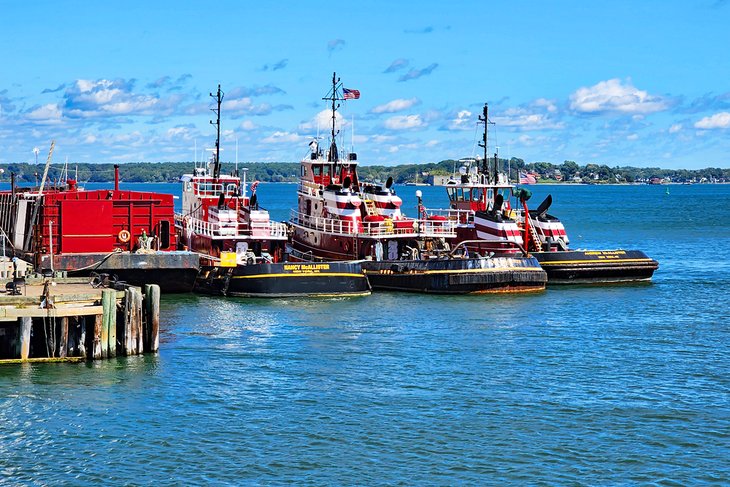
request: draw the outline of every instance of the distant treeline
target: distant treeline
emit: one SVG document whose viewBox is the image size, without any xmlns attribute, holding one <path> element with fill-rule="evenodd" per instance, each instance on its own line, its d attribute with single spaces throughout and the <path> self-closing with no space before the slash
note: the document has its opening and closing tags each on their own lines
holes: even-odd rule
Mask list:
<svg viewBox="0 0 730 487">
<path fill-rule="evenodd" d="M 525 163 L 521 158 L 499 159 L 500 168 L 506 171 L 508 163 L 514 181 L 520 171 L 533 173 L 541 180 L 604 183 L 649 181 L 653 179 L 661 179 L 676 182 L 698 182 L 703 180 L 722 182 L 730 181 L 730 169 L 710 168 L 696 170 L 648 168 L 621 166 L 610 167 L 606 165 L 591 164 L 581 165 L 573 161 L 564 161 L 561 165 L 545 162 Z M 405 164 L 394 166 L 360 165 L 359 172 L 361 179 L 384 182 L 389 176 L 397 183 L 428 182 L 430 176 L 450 175 L 459 170 L 460 162 L 453 160 L 445 160 L 438 163 L 418 164 Z M 192 172 L 193 162 L 172 162 L 150 163 L 120 163 L 120 178 L 127 182 L 177 182 L 181 175 Z M 247 179 L 268 182 L 294 182 L 298 180 L 299 163 L 281 162 L 250 162 L 239 164 L 239 169 L 248 168 Z M 68 165 L 68 176 L 82 182 L 112 182 L 114 175 L 113 164 L 103 163 L 81 163 Z M 30 183 L 41 182 L 44 164 L 16 163 L 1 167 L 5 171 L 0 180 L 8 181 L 11 173 L 15 174 L 17 183 Z M 51 182 L 66 179 L 61 165 L 53 165 L 48 175 Z M 234 171 L 234 163 L 222 163 L 221 172 L 229 174 Z"/>
</svg>

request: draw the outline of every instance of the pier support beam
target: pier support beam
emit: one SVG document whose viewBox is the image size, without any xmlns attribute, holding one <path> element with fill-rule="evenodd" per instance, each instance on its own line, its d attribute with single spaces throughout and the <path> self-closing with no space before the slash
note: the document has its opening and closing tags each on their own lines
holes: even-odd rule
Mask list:
<svg viewBox="0 0 730 487">
<path fill-rule="evenodd" d="M 146 318 L 145 322 L 146 326 L 145 335 L 145 343 L 144 352 L 157 352 L 159 349 L 159 324 L 160 302 L 160 287 L 157 285 L 145 285 L 145 292 Z"/>
<path fill-rule="evenodd" d="M 60 323 L 59 344 L 58 357 L 62 358 L 66 358 L 68 355 L 68 353 L 69 317 L 63 317 L 59 319 Z"/>
<path fill-rule="evenodd" d="M 19 350 L 20 360 L 28 360 L 30 353 L 30 343 L 32 323 L 32 317 L 22 317 L 18 319 L 20 329 Z"/>
</svg>

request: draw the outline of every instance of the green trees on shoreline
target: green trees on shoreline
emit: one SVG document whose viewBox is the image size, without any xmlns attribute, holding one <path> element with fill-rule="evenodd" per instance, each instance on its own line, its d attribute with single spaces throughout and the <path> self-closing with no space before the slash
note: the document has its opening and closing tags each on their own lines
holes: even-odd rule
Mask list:
<svg viewBox="0 0 730 487">
<path fill-rule="evenodd" d="M 512 158 L 511 160 L 499 159 L 500 170 L 507 171 L 508 166 L 514 181 L 520 171 L 533 173 L 542 182 L 624 183 L 645 182 L 660 180 L 671 182 L 730 182 L 730 169 L 710 168 L 692 170 L 678 169 L 644 168 L 624 166 L 610 167 L 606 165 L 590 164 L 581 165 L 573 161 L 564 161 L 561 165 L 544 162 L 525 163 L 522 159 Z M 449 176 L 459 170 L 460 162 L 453 160 L 445 160 L 437 163 L 417 164 L 403 164 L 394 166 L 364 165 L 359 166 L 360 177 L 365 180 L 383 182 L 391 175 L 397 184 L 413 182 L 428 182 L 431 176 Z M 129 182 L 175 182 L 183 174 L 192 172 L 193 162 L 165 162 L 157 163 L 135 162 L 120 164 L 121 180 Z M 248 179 L 270 182 L 294 182 L 298 180 L 299 164 L 287 162 L 252 162 L 239 164 L 239 169 L 248 168 Z M 114 176 L 113 163 L 81 163 L 68 165 L 68 176 L 72 178 L 77 176 L 80 182 L 103 182 L 112 181 Z M 17 183 L 35 183 L 42 176 L 43 164 L 16 163 L 0 166 L 5 171 L 0 180 L 8 182 L 11 172 L 15 174 Z M 61 164 L 52 165 L 49 177 L 53 182 L 66 178 Z M 233 173 L 234 163 L 222 163 L 222 173 Z"/>
</svg>

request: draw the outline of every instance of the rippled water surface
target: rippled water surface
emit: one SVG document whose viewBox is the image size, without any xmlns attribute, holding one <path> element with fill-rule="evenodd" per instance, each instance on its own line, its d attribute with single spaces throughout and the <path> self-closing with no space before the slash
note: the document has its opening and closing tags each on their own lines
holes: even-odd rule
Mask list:
<svg viewBox="0 0 730 487">
<path fill-rule="evenodd" d="M 663 187 L 536 187 L 533 207 L 550 191 L 556 200 L 552 212 L 564 219 L 574 247 L 643 249 L 662 264 L 650 285 L 552 288 L 541 294 L 514 296 L 446 297 L 385 293 L 355 299 L 285 300 L 218 299 L 190 295 L 163 298 L 160 354 L 85 364 L 0 366 L 0 477 L 3 483 L 88 485 L 111 484 L 276 484 L 280 483 L 354 485 L 393 484 L 572 484 L 597 485 L 642 484 L 675 485 L 730 483 L 730 314 L 728 310 L 730 186 L 672 186 L 667 196 Z M 294 202 L 292 185 L 262 185 L 260 199 L 281 220 Z M 429 207 L 444 204 L 443 188 L 421 188 Z M 399 189 L 405 206 L 415 206 L 412 187 Z"/>
</svg>

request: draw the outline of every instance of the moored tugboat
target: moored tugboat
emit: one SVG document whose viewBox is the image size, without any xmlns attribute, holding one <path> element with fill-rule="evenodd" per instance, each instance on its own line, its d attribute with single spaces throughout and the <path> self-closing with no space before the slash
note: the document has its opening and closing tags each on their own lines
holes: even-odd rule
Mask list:
<svg viewBox="0 0 730 487">
<path fill-rule="evenodd" d="M 255 182 L 248 187 L 245 169 L 241 178 L 237 175 L 221 175 L 219 158 L 220 142 L 220 108 L 223 95 L 219 87 L 215 96 L 217 104 L 217 119 L 214 123 L 217 127 L 216 145 L 210 163 L 202 167 L 195 167 L 194 172 L 183 176 L 183 212 L 177 215 L 177 225 L 184 242 L 193 250 L 201 254 L 201 271 L 195 283 L 195 292 L 218 295 L 252 297 L 325 296 L 351 296 L 370 294 L 370 287 L 359 263 L 332 262 L 309 264 L 287 262 L 288 230 L 286 224 L 272 221 L 267 210 L 259 206 Z"/>
<path fill-rule="evenodd" d="M 534 256 L 548 275 L 548 284 L 593 284 L 650 281 L 659 264 L 640 250 L 581 250 L 569 248 L 569 240 L 562 222 L 554 216 L 547 213 L 552 202 L 550 194 L 534 211 L 528 208 L 527 202 L 531 196 L 531 191 L 514 186 L 499 168 L 496 153 L 491 165 L 487 155 L 488 108 L 486 104 L 478 122 L 484 125 L 484 131 L 480 145 L 484 150 L 481 167 L 476 159 L 462 159 L 459 178 L 453 178 L 445 184 L 450 206 L 448 210 L 429 210 L 451 221 L 457 222 L 455 244 L 464 242 L 470 250 L 480 252 L 514 253 L 526 249 Z"/>
<path fill-rule="evenodd" d="M 352 92 L 343 88 L 339 79 L 333 74 L 331 90 L 324 99 L 331 103 L 332 121 L 329 149 L 323 151 L 316 140 L 310 143 L 310 153 L 300 162 L 300 182 L 298 188 L 298 208 L 292 211 L 290 222 L 292 229 L 292 256 L 303 261 L 334 260 L 360 260 L 373 288 L 378 289 L 438 293 L 471 293 L 532 291 L 544 289 L 546 276 L 535 259 L 515 252 L 496 261 L 488 254 L 475 258 L 466 258 L 463 247 L 454 250 L 448 242 L 456 237 L 456 222 L 438 215 L 429 215 L 419 210 L 418 218 L 407 217 L 401 210 L 402 200 L 396 195 L 391 177 L 384 185 L 366 184 L 360 181 L 357 172 L 358 161 L 356 153 L 341 153 L 336 143 L 337 102 L 347 99 L 342 93 Z"/>
</svg>

